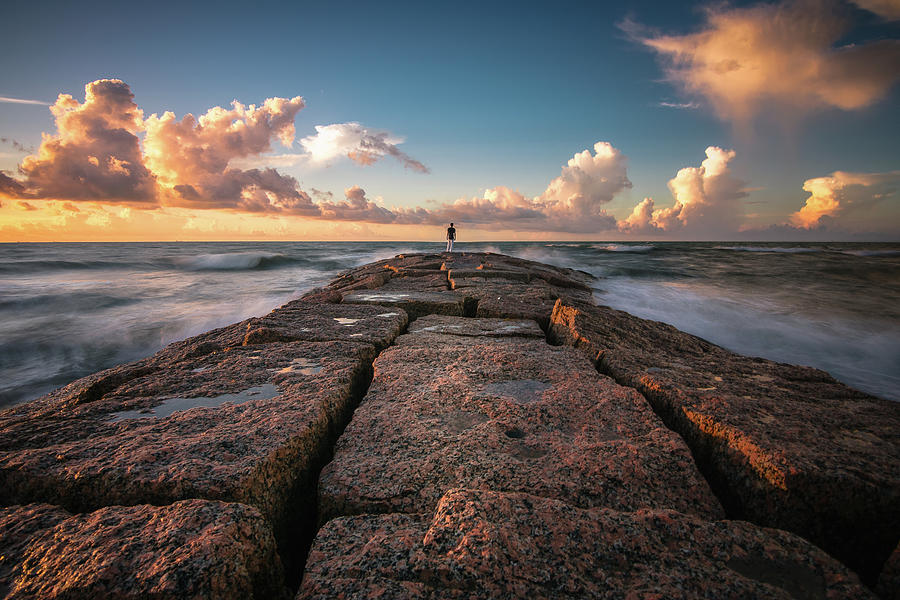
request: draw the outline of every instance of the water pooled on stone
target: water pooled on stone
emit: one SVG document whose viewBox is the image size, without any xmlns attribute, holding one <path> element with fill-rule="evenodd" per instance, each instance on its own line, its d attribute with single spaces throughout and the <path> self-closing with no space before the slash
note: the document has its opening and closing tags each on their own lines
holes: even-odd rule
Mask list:
<svg viewBox="0 0 900 600">
<path fill-rule="evenodd" d="M 217 407 L 227 402 L 239 404 L 253 400 L 268 399 L 278 396 L 280 392 L 275 385 L 268 383 L 259 386 L 255 386 L 239 392 L 210 397 L 201 397 L 185 398 L 177 397 L 164 400 L 161 404 L 152 408 L 117 412 L 111 415 L 112 420 L 116 421 L 129 419 L 150 418 L 163 418 L 171 415 L 176 412 L 183 411 L 197 407 Z"/>
</svg>

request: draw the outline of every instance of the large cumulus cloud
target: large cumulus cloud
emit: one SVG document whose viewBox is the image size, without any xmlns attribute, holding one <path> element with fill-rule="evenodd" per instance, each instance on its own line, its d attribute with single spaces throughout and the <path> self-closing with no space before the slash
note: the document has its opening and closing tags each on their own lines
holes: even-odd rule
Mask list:
<svg viewBox="0 0 900 600">
<path fill-rule="evenodd" d="M 36 154 L 25 157 L 19 167 L 17 176 L 0 172 L 0 198 L 76 201 L 137 205 L 143 208 L 174 207 L 301 215 L 308 217 L 346 219 L 343 214 L 357 214 L 380 223 L 388 219 L 377 210 L 361 211 L 354 201 L 317 205 L 295 179 L 265 164 L 275 141 L 290 149 L 295 137 L 295 117 L 304 107 L 304 98 L 269 98 L 260 105 L 245 105 L 235 100 L 229 108 L 214 107 L 198 117 L 188 113 L 179 120 L 171 111 L 145 118 L 128 85 L 121 80 L 105 79 L 86 84 L 84 103 L 64 93 L 50 109 L 55 118 L 57 134 L 45 136 Z M 314 161 L 333 153 L 344 153 L 361 164 L 369 164 L 383 156 L 393 156 L 413 170 L 428 173 L 428 168 L 396 148 L 402 139 L 383 131 L 369 130 L 356 122 L 317 127 L 317 136 L 303 140 L 310 150 L 303 156 Z"/>
<path fill-rule="evenodd" d="M 165 112 L 162 116 L 152 115 L 145 121 L 144 153 L 146 164 L 155 175 L 164 193 L 161 201 L 170 205 L 198 208 L 221 208 L 255 212 L 281 212 L 313 215 L 319 212 L 308 195 L 300 190 L 296 180 L 271 168 L 243 170 L 229 166 L 232 161 L 262 154 L 271 150 L 271 141 L 276 139 L 286 146 L 291 146 L 295 134 L 294 119 L 304 105 L 303 97 L 269 98 L 260 106 L 247 106 L 235 101 L 230 109 L 214 107 L 198 118 L 189 113 L 179 121 L 172 112 Z"/>
<path fill-rule="evenodd" d="M 668 181 L 668 186 L 674 198 L 674 205 L 666 208 L 656 208 L 653 198 L 646 198 L 635 207 L 630 215 L 618 224 L 619 230 L 630 233 L 646 233 L 677 232 L 709 235 L 717 233 L 727 234 L 737 232 L 743 218 L 743 209 L 739 201 L 747 195 L 744 183 L 732 174 L 728 163 L 736 156 L 734 151 L 711 146 L 706 149 L 706 158 L 699 167 L 686 167 L 679 170 L 674 178 Z"/>
<path fill-rule="evenodd" d="M 827 176 L 808 179 L 803 183 L 803 190 L 810 194 L 801 209 L 791 215 L 790 222 L 793 226 L 809 230 L 827 226 L 833 227 L 846 218 L 871 208 L 880 203 L 897 199 L 900 188 L 900 171 L 881 173 L 857 173 L 838 171 Z"/>
<path fill-rule="evenodd" d="M 156 180 L 144 164 L 138 135 L 143 129 L 143 114 L 136 104 L 128 86 L 123 81 L 106 79 L 86 84 L 84 103 L 80 102 L 68 94 L 61 94 L 50 109 L 56 120 L 58 134 L 45 135 L 36 155 L 27 156 L 19 167 L 21 181 L 5 176 L 0 184 L 0 191 L 6 194 L 38 199 L 53 198 L 147 204 L 156 204 Z"/>
<path fill-rule="evenodd" d="M 770 103 L 800 112 L 820 108 L 857 109 L 869 106 L 883 97 L 900 76 L 900 40 L 889 39 L 843 46 L 837 44 L 851 25 L 842 8 L 832 0 L 799 0 L 773 4 L 764 3 L 743 7 L 716 5 L 706 10 L 706 22 L 700 31 L 684 35 L 667 35 L 647 31 L 631 23 L 623 25 L 635 38 L 656 52 L 664 62 L 667 76 L 689 95 L 702 97 L 709 101 L 721 118 L 745 122 Z M 871 0 L 859 3 L 882 14 L 892 14 L 887 8 L 890 3 Z"/>
</svg>

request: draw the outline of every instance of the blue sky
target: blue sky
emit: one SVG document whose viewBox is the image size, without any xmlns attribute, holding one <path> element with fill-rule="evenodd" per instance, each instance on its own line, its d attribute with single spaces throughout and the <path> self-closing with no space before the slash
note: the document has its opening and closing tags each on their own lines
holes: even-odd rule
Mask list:
<svg viewBox="0 0 900 600">
<path fill-rule="evenodd" d="M 278 171 L 297 179 L 300 188 L 330 191 L 339 199 L 354 184 L 387 207 L 428 207 L 481 195 L 500 185 L 530 197 L 540 196 L 572 156 L 605 140 L 627 157 L 627 178 L 632 183 L 602 202 L 604 211 L 623 219 L 643 197 L 654 197 L 657 208 L 674 202 L 667 184 L 683 167 L 699 167 L 709 145 L 735 151 L 728 170 L 745 188 L 742 202 L 753 226 L 777 225 L 804 204 L 804 181 L 836 172 L 887 173 L 900 170 L 900 89 L 890 81 L 888 91 L 860 108 L 762 106 L 752 119 L 737 122 L 718 113 L 704 94 L 687 91 L 666 72 L 665 57 L 637 37 L 683 36 L 710 27 L 704 2 L 692 7 L 670 2 L 584 3 L 234 3 L 12 3 L 7 5 L 0 31 L 0 97 L 54 102 L 58 93 L 69 93 L 82 102 L 86 83 L 111 77 L 126 82 L 144 116 L 171 110 L 178 118 L 232 103 L 259 104 L 267 98 L 304 96 L 305 106 L 296 116 L 296 139 L 290 151 L 273 142 L 271 154 L 299 152 L 299 139 L 315 134 L 314 126 L 355 122 L 405 140 L 395 146 L 431 170 L 425 175 L 386 158 L 366 167 L 350 160 L 281 166 Z M 11 139 L 30 149 L 41 145 L 41 132 L 57 133 L 47 106 L 0 102 L 0 168 L 14 174 L 25 155 L 11 146 Z M 900 39 L 899 23 L 854 5 L 822 2 L 807 10 L 838 12 L 846 28 L 833 47 Z M 892 231 L 900 230 L 895 196 L 892 209 L 879 206 L 879 222 L 894 219 Z M 897 65 L 896 50 L 888 47 L 886 65 Z M 721 10 L 737 10 L 760 3 L 734 3 Z M 32 192 L 34 200 L 51 199 Z"/>
</svg>

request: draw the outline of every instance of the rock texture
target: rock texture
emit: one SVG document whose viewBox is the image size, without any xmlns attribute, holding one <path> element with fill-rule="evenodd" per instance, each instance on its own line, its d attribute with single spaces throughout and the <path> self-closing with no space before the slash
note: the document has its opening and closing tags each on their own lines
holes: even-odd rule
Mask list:
<svg viewBox="0 0 900 600">
<path fill-rule="evenodd" d="M 879 577 L 876 589 L 879 596 L 884 600 L 900 600 L 900 545 L 898 545 L 885 564 L 883 569 Z"/>
<path fill-rule="evenodd" d="M 543 339 L 496 337 L 498 320 L 441 317 L 434 326 L 425 318 L 410 334 L 402 336 L 375 361 L 375 375 L 369 391 L 337 445 L 334 460 L 321 472 L 320 487 L 320 517 L 376 512 L 430 512 L 448 488 L 459 487 L 522 491 L 565 500 L 577 506 L 606 506 L 628 511 L 644 507 L 671 508 L 716 519 L 724 514 L 696 468 L 683 441 L 665 427 L 640 395 L 598 374 L 590 362 L 573 349 L 549 346 Z M 455 326 L 469 334 L 461 336 L 437 333 Z"/>
<path fill-rule="evenodd" d="M 65 600 L 172 598 L 264 599 L 281 597 L 284 593 L 284 584 L 273 536 L 268 524 L 256 509 L 241 504 L 191 500 L 160 507 L 146 505 L 127 507 L 109 507 L 87 514 L 73 515 L 53 506 L 38 504 L 0 508 L 0 596 L 11 599 Z"/>
<path fill-rule="evenodd" d="M 633 598 L 860 599 L 874 597 L 845 567 L 805 540 L 781 530 L 765 529 L 740 521 L 709 521 L 667 510 L 642 509 L 634 512 L 578 508 L 563 502 L 526 494 L 478 490 L 451 490 L 442 498 L 432 515 L 366 515 L 332 520 L 322 528 L 312 550 L 298 599 L 331 598 Z"/>
<path fill-rule="evenodd" d="M 896 598 L 900 471 L 900 404 L 879 401 L 841 385 L 820 371 L 734 355 L 699 338 L 592 303 L 591 275 L 495 254 L 407 254 L 356 268 L 270 313 L 170 345 L 152 357 L 91 375 L 28 404 L 0 412 L 0 543 L 0 598 L 277 597 L 297 589 L 317 523 L 324 523 L 308 563 L 301 597 L 720 598 L 866 598 L 854 575 L 810 543 L 767 524 L 797 532 L 857 569 L 871 586 L 891 552 L 878 586 L 884 598 Z M 756 522 L 723 521 L 726 514 Z"/>
<path fill-rule="evenodd" d="M 407 316 L 402 310 L 388 312 L 372 307 L 291 303 L 263 318 L 250 320 L 171 345 L 153 357 L 82 379 L 44 398 L 0 414 L 0 500 L 4 505 L 46 501 L 79 512 L 117 504 L 165 504 L 192 497 L 243 502 L 257 507 L 272 524 L 286 558 L 293 562 L 302 552 L 286 548 L 314 521 L 315 476 L 369 381 L 376 347 L 388 344 L 406 324 Z M 291 339 L 338 340 L 342 341 L 283 341 Z"/>
<path fill-rule="evenodd" d="M 738 355 L 662 323 L 643 320 L 610 308 L 560 301 L 553 314 L 550 335 L 559 341 L 580 348 L 618 382 L 638 389 L 672 428 L 683 436 L 729 511 L 735 517 L 796 532 L 839 557 L 871 583 L 900 537 L 900 404 L 875 399 L 839 383 L 822 371 Z"/>
</svg>

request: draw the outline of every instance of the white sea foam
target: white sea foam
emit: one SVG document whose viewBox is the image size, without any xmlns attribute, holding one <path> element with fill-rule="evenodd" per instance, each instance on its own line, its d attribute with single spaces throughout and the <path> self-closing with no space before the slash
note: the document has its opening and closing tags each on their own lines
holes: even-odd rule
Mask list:
<svg viewBox="0 0 900 600">
<path fill-rule="evenodd" d="M 608 244 L 604 245 L 593 245 L 592 248 L 599 250 L 611 252 L 629 252 L 642 253 L 652 251 L 655 247 L 652 245 L 640 245 L 618 244 Z"/>
</svg>

